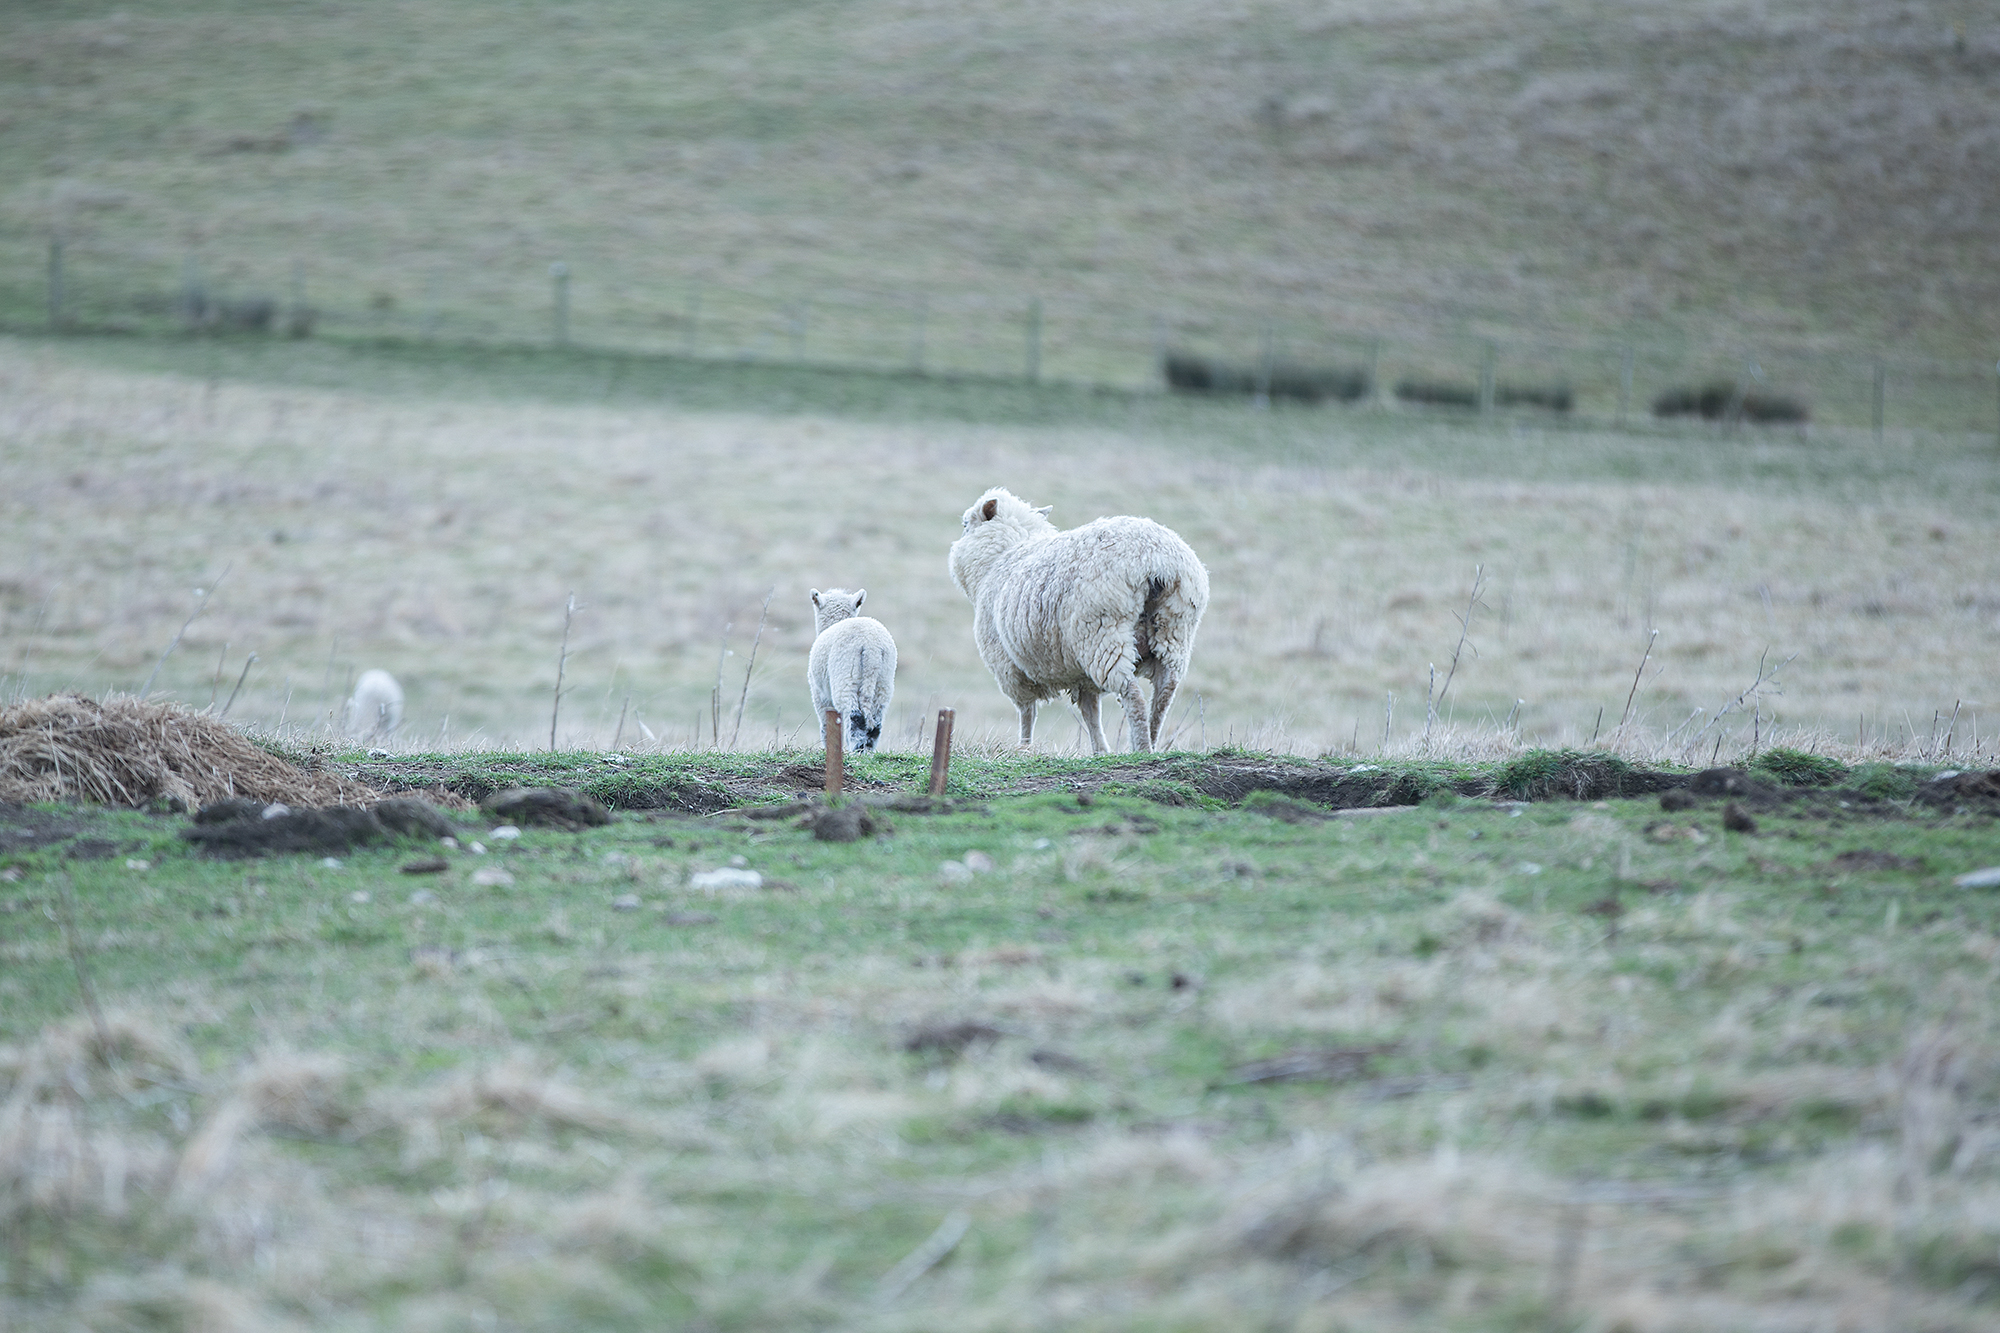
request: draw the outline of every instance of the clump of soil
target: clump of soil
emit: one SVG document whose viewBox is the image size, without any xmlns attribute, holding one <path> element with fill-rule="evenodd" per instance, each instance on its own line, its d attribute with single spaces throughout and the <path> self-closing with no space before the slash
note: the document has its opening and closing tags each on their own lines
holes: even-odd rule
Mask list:
<svg viewBox="0 0 2000 1333">
<path fill-rule="evenodd" d="M 891 831 L 888 822 L 860 803 L 815 809 L 804 821 L 811 830 L 816 840 L 843 843 L 852 842 Z"/>
<path fill-rule="evenodd" d="M 494 794 L 482 802 L 482 810 L 494 818 L 522 826 L 533 825 L 552 826 L 574 831 L 586 827 L 607 825 L 610 821 L 609 812 L 596 800 L 574 789 L 550 787 L 516 787 Z"/>
<path fill-rule="evenodd" d="M 330 773 L 310 773 L 261 749 L 220 719 L 176 705 L 114 695 L 97 701 L 76 694 L 60 694 L 0 709 L 0 802 L 69 802 L 140 808 L 160 802 L 185 810 L 234 797 L 305 807 L 373 803 L 375 790 Z"/>
<path fill-rule="evenodd" d="M 203 807 L 181 837 L 212 854 L 226 857 L 305 853 L 329 855 L 402 837 L 429 838 L 448 835 L 453 828 L 441 812 L 423 802 L 400 798 L 381 801 L 375 807 L 337 806 L 292 810 L 280 805 L 235 798 Z"/>
</svg>

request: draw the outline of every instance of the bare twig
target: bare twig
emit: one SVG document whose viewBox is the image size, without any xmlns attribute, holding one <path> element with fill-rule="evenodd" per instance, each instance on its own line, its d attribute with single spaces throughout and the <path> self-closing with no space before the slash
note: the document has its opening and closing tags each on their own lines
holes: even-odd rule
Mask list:
<svg viewBox="0 0 2000 1333">
<path fill-rule="evenodd" d="M 568 643 L 574 614 L 578 609 L 573 590 L 567 598 L 562 640 L 559 653 L 558 676 L 553 695 L 549 748 L 553 751 L 556 747 L 557 726 L 568 652 Z"/>
<path fill-rule="evenodd" d="M 1461 633 L 1451 659 L 1443 686 L 1437 692 L 1436 705 L 1441 707 L 1454 678 L 1462 653 L 1467 647 L 1471 647 L 1475 658 L 1478 654 L 1477 647 L 1469 642 L 1469 622 L 1474 611 L 1481 603 L 1484 587 L 1483 563 L 1475 566 L 1475 576 L 1465 612 L 1461 615 L 1454 613 L 1461 626 Z"/>
<path fill-rule="evenodd" d="M 259 655 L 253 651 L 247 658 L 239 678 L 228 699 L 224 704 L 219 716 L 225 717 L 246 680 L 251 666 L 259 660 Z"/>
<path fill-rule="evenodd" d="M 876 1300 L 885 1304 L 893 1302 L 929 1270 L 950 1254 L 971 1226 L 971 1217 L 963 1211 L 955 1211 L 921 1244 L 886 1273 L 877 1285 Z"/>
<path fill-rule="evenodd" d="M 165 662 L 181 641 L 186 631 L 205 610 L 215 590 L 227 576 L 234 562 L 230 562 L 208 588 L 195 590 L 199 601 L 196 608 L 183 624 L 159 659 L 138 695 L 141 700 L 149 696 L 153 684 Z"/>
<path fill-rule="evenodd" d="M 768 609 L 776 590 L 773 584 L 762 604 L 759 620 L 745 674 L 733 725 L 731 749 L 736 750 L 747 701 L 747 697 L 762 635 L 766 624 Z"/>
<path fill-rule="evenodd" d="M 1655 628 L 1650 633 L 1646 649 L 1635 675 L 1625 708 L 1618 725 L 1618 730 L 1622 732 L 1629 721 L 1643 671 L 1649 660 L 1651 650 L 1660 632 Z"/>
<path fill-rule="evenodd" d="M 1797 652 L 1789 656 L 1775 668 L 1767 668 L 1768 648 L 1760 657 L 1757 676 L 1746 689 L 1713 715 L 1700 731 L 1696 732 L 1686 743 L 1690 749 L 1729 714 L 1750 703 L 1767 683 L 1775 683 L 1779 673 L 1797 657 Z"/>
<path fill-rule="evenodd" d="M 625 697 L 622 707 L 619 720 L 614 734 L 613 751 L 618 750 L 630 703 L 630 694 Z"/>
</svg>

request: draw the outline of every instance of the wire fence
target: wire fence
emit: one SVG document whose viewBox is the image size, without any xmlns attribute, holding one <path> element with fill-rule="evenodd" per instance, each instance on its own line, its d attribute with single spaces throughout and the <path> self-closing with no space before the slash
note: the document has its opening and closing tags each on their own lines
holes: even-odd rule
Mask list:
<svg viewBox="0 0 2000 1333">
<path fill-rule="evenodd" d="M 397 285 L 315 281 L 314 265 L 299 261 L 276 273 L 83 241 L 43 241 L 18 235 L 0 239 L 0 325 L 19 331 L 239 334 L 270 337 L 391 338 L 477 345 L 558 345 L 674 357 L 1060 383 L 1131 390 L 1153 388 L 1422 411 L 1573 420 L 1632 429 L 1666 414 L 1714 422 L 1872 429 L 1880 438 L 1907 432 L 1971 433 L 2000 439 L 2000 364 L 1769 343 L 1726 349 L 1697 344 L 1665 328 L 1617 342 L 1567 341 L 1528 331 L 1485 336 L 1414 329 L 1366 330 L 1239 309 L 1191 308 L 1171 303 L 1121 309 L 1065 295 L 929 291 L 893 292 L 827 285 L 786 292 L 756 291 L 700 279 L 658 286 L 626 282 L 615 263 L 564 262 L 533 269 L 443 263 Z"/>
</svg>

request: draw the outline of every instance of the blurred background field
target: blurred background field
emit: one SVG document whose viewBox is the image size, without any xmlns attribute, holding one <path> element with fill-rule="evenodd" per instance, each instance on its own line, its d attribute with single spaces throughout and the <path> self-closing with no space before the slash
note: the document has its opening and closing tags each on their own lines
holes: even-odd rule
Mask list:
<svg viewBox="0 0 2000 1333">
<path fill-rule="evenodd" d="M 1638 413 L 1667 389 L 1761 374 L 1830 425 L 1992 432 L 2000 329 L 2000 30 L 1989 11 L 1963 4 L 1485 4 L 986 4 L 975 15 L 908 1 L 646 5 L 613 0 L 501 11 L 456 0 L 423 0 L 386 11 L 321 4 L 62 4 L 11 14 L 0 80 L 0 319 L 17 328 L 314 327 L 319 333 L 510 344 L 561 341 L 652 352 L 1137 386 L 1157 382 L 1162 351 L 1376 371 L 1376 383 L 1565 389 L 1578 415 L 1606 421 Z"/>
<path fill-rule="evenodd" d="M 1215 597 L 1174 722 L 1180 745 L 1371 751 L 1423 742 L 1427 692 L 1461 659 L 1432 731 L 1555 745 L 1615 731 L 1652 638 L 1630 728 L 1662 757 L 1705 760 L 1782 726 L 1831 742 L 1924 746 L 1955 710 L 1959 745 L 1981 736 L 2000 628 L 2000 507 L 1992 445 L 1923 435 L 1880 449 L 1867 431 L 1620 432 L 1451 422 L 1329 407 L 1256 409 L 1230 402 L 564 354 L 254 341 L 109 339 L 0 346 L 0 569 L 7 694 L 138 688 L 196 610 L 154 686 L 199 706 L 226 701 L 250 652 L 259 655 L 229 716 L 261 728 L 321 726 L 361 668 L 388 667 L 411 696 L 401 747 L 546 745 L 566 597 L 577 594 L 559 746 L 713 744 L 718 674 L 723 742 L 791 742 L 806 719 L 807 588 L 861 585 L 898 638 L 903 664 L 885 741 L 907 747 L 936 706 L 958 707 L 962 736 L 1004 735 L 1012 715 L 972 650 L 969 608 L 944 571 L 959 512 L 989 484 L 1008 484 L 1072 525 L 1106 513 L 1146 512 L 1181 531 L 1210 564 Z M 1770 662 L 1779 678 L 1718 726 L 1709 723 Z M 765 594 L 773 594 L 738 734 L 734 719 Z M 1052 712 L 1043 741 L 1074 746 L 1075 724 Z"/>
</svg>

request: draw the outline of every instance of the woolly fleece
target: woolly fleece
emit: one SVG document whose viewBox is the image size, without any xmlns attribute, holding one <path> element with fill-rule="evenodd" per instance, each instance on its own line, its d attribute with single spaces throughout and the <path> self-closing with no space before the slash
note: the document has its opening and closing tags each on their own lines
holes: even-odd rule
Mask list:
<svg viewBox="0 0 2000 1333">
<path fill-rule="evenodd" d="M 879 739 L 884 715 L 892 697 L 897 660 L 895 642 L 886 627 L 873 618 L 856 614 L 866 597 L 865 589 L 851 593 L 837 589 L 810 591 L 816 617 L 816 636 L 809 653 L 808 682 L 816 718 L 823 718 L 826 709 L 837 709 L 843 721 L 843 746 L 848 752 L 874 750 Z"/>
<path fill-rule="evenodd" d="M 1066 692 L 1076 703 L 1096 754 L 1107 749 L 1098 719 L 1099 696 L 1111 694 L 1124 705 L 1132 750 L 1151 751 L 1175 691 L 1188 669 L 1197 629 L 1209 597 L 1207 572 L 1190 547 L 1176 533 L 1149 519 L 1127 516 L 1101 518 L 1073 530 L 1060 531 L 1047 519 L 1048 508 L 1033 508 L 1003 488 L 993 488 L 963 514 L 964 535 L 951 546 L 949 564 L 953 581 L 974 603 L 974 634 L 981 657 L 1019 713 L 1021 745 L 1031 744 L 1036 703 Z M 1136 682 L 1141 675 L 1154 682 L 1150 709 Z"/>
</svg>

